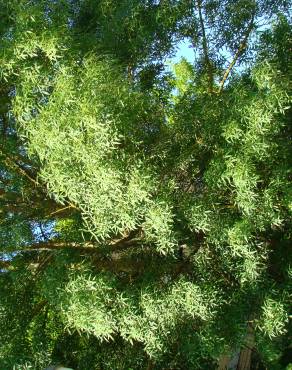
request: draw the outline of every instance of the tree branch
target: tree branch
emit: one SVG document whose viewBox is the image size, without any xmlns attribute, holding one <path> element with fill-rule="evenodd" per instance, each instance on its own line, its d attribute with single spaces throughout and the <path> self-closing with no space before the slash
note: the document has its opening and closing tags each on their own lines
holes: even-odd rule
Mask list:
<svg viewBox="0 0 292 370">
<path fill-rule="evenodd" d="M 64 250 L 66 249 L 82 251 L 82 252 L 95 253 L 99 251 L 94 244 L 88 243 L 65 242 L 61 241 L 57 241 L 49 240 L 51 241 L 47 241 L 35 243 L 30 245 L 26 247 L 22 247 L 13 249 L 13 252 L 21 252 L 38 251 L 59 250 Z"/>
<path fill-rule="evenodd" d="M 43 229 L 42 224 L 40 221 L 38 224 L 42 237 L 44 241 L 48 241 L 49 239 L 46 235 Z"/>
<path fill-rule="evenodd" d="M 24 252 L 37 251 L 60 250 L 75 250 L 89 254 L 98 254 L 105 255 L 107 251 L 115 256 L 119 255 L 119 252 L 122 252 L 138 244 L 140 240 L 138 239 L 133 239 L 125 241 L 123 244 L 119 240 L 117 243 L 109 244 L 106 250 L 103 245 L 98 245 L 94 243 L 86 242 L 70 242 L 54 240 L 44 241 L 32 244 L 26 247 L 21 247 L 11 250 L 11 252 Z"/>
<path fill-rule="evenodd" d="M 9 168 L 14 169 L 23 176 L 25 177 L 37 187 L 39 185 L 38 181 L 35 178 L 34 179 L 32 174 L 22 166 L 10 158 L 6 155 L 4 156 L 6 157 L 4 161 Z M 0 148 L 0 152 L 2 152 L 3 154 L 3 152 Z"/>
<path fill-rule="evenodd" d="M 111 251 L 115 251 L 124 250 L 133 246 L 141 241 L 141 239 L 142 235 L 140 235 L 142 231 L 141 227 L 136 229 L 131 231 L 127 235 L 120 239 L 116 239 L 112 240 L 109 244 L 111 248 Z"/>
<path fill-rule="evenodd" d="M 45 216 L 45 218 L 49 218 L 56 215 L 56 214 L 63 213 L 63 212 L 68 210 L 69 209 L 76 209 L 76 207 L 70 204 L 70 205 L 67 206 L 56 210 L 50 213 L 49 215 Z"/>
<path fill-rule="evenodd" d="M 244 38 L 240 44 L 238 49 L 233 59 L 227 69 L 226 69 L 222 79 L 219 85 L 218 95 L 219 94 L 222 92 L 224 85 L 230 74 L 235 64 L 240 56 L 241 56 L 247 45 L 247 41 L 250 34 L 253 28 L 254 18 L 254 14 L 253 14 Z"/>
<path fill-rule="evenodd" d="M 199 18 L 202 34 L 202 41 L 204 56 L 207 68 L 208 79 L 209 87 L 209 92 L 213 92 L 213 70 L 211 62 L 209 57 L 208 46 L 207 38 L 205 28 L 202 12 L 202 4 L 201 0 L 197 0 L 197 3 Z"/>
</svg>

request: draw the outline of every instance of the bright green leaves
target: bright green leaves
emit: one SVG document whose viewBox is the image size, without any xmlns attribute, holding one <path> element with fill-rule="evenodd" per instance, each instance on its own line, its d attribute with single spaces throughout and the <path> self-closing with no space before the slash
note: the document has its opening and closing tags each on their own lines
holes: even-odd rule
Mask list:
<svg viewBox="0 0 292 370">
<path fill-rule="evenodd" d="M 279 336 L 286 332 L 285 328 L 288 321 L 288 316 L 286 308 L 284 304 L 281 300 L 276 300 L 271 297 L 267 297 L 264 302 L 262 309 L 262 315 L 258 323 L 258 327 L 263 333 L 271 338 Z"/>
<path fill-rule="evenodd" d="M 7 32 L 2 35 L 2 46 L 0 54 L 1 76 L 6 80 L 19 75 L 25 72 L 29 73 L 30 67 L 36 63 L 45 64 L 47 67 L 55 63 L 64 53 L 68 36 L 65 23 L 66 15 L 64 4 L 59 3 L 59 8 L 54 11 L 64 11 L 64 17 L 52 18 L 48 7 L 45 12 L 46 5 L 40 2 L 37 4 L 9 1 L 11 24 Z"/>
<path fill-rule="evenodd" d="M 229 143 L 234 143 L 240 140 L 244 134 L 244 132 L 240 126 L 240 124 L 234 120 L 233 120 L 229 122 L 223 127 L 222 137 L 223 136 L 225 140 Z"/>
<path fill-rule="evenodd" d="M 250 161 L 246 161 L 239 158 L 229 157 L 226 162 L 227 171 L 224 175 L 224 177 L 231 179 L 235 188 L 235 202 L 238 207 L 247 215 L 251 213 L 255 209 L 256 203 L 256 194 L 255 189 L 257 184 L 258 178 L 257 173 L 256 175 L 254 164 Z"/>
<path fill-rule="evenodd" d="M 174 77 L 175 75 L 174 81 L 174 85 L 179 95 L 183 95 L 188 89 L 191 85 L 192 81 L 194 78 L 194 70 L 192 65 L 184 58 L 182 58 L 181 61 L 173 65 Z"/>
<path fill-rule="evenodd" d="M 173 216 L 169 214 L 167 202 L 163 207 L 151 198 L 155 190 L 156 178 L 155 173 L 143 158 L 143 153 L 127 153 L 128 148 L 124 148 L 124 142 L 131 140 L 134 149 L 139 137 L 134 136 L 136 128 L 131 121 L 134 114 L 139 115 L 143 106 L 141 96 L 131 91 L 127 83 L 122 77 L 117 66 L 106 59 L 102 60 L 89 55 L 80 68 L 61 67 L 47 88 L 53 91 L 46 95 L 42 89 L 40 103 L 33 107 L 30 90 L 25 87 L 31 85 L 30 75 L 24 76 L 22 94 L 18 94 L 14 104 L 14 110 L 17 115 L 19 128 L 29 140 L 28 152 L 38 156 L 42 164 L 40 176 L 55 199 L 62 203 L 67 199 L 81 210 L 86 228 L 96 240 L 105 240 L 116 234 L 122 234 L 139 226 L 144 219 L 145 234 L 148 241 L 156 241 L 160 252 L 165 254 L 173 250 L 176 243 L 172 234 Z M 148 208 L 151 200 L 152 205 Z"/>
<path fill-rule="evenodd" d="M 61 310 L 63 313 L 65 322 L 68 328 L 76 329 L 81 332 L 89 333 L 93 334 L 102 340 L 106 340 L 111 339 L 114 333 L 116 325 L 116 321 L 112 314 L 112 306 L 117 304 L 117 300 L 112 287 L 109 284 L 102 276 L 97 279 L 91 278 L 87 278 L 81 275 L 68 283 L 65 288 L 64 293 L 65 299 L 62 300 L 62 306 Z"/>
<path fill-rule="evenodd" d="M 47 366 L 44 357 L 65 363 L 72 368 L 138 369 L 145 368 L 215 368 L 221 353 L 237 351 L 243 341 L 247 319 L 254 318 L 256 337 L 260 333 L 264 339 L 256 338 L 258 348 L 268 352 L 270 340 L 285 335 L 287 319 L 286 302 L 288 294 L 287 269 L 290 264 L 287 251 L 291 233 L 289 213 L 291 209 L 291 169 L 289 76 L 284 67 L 288 60 L 283 51 L 289 50 L 289 28 L 282 18 L 278 27 L 251 41 L 264 47 L 260 53 L 253 47 L 254 64 L 240 52 L 221 92 L 211 91 L 220 81 L 246 32 L 255 11 L 254 23 L 265 20 L 273 7 L 270 2 L 190 1 L 33 1 L 0 1 L 1 73 L 0 99 L 1 159 L 3 165 L 0 169 L 1 213 L 0 237 L 2 254 L 3 302 L 0 313 L 2 321 L 15 324 L 16 339 L 1 330 L 0 367 L 8 367 L 4 355 L 8 353 L 18 369 L 26 362 L 36 369 Z M 195 60 L 192 64 L 183 59 L 173 67 L 173 74 L 164 70 L 163 59 L 181 37 L 186 37 L 195 49 Z M 20 287 L 8 295 L 10 277 Z M 26 326 L 20 334 L 23 317 Z M 28 278 L 31 285 L 21 286 Z M 238 74 L 234 73 L 239 63 L 241 67 Z M 198 23 L 199 5 L 202 18 Z M 201 27 L 205 21 L 205 36 Z"/>
<path fill-rule="evenodd" d="M 225 147 L 225 160 L 222 164 L 222 158 L 217 162 L 213 162 L 208 171 L 212 171 L 208 177 L 212 181 L 211 173 L 216 173 L 216 167 L 220 165 L 223 171 L 221 178 L 222 183 L 226 185 L 230 185 L 234 192 L 234 199 L 238 207 L 244 214 L 252 216 L 256 210 L 262 205 L 270 203 L 271 206 L 270 213 L 275 212 L 277 206 L 271 204 L 271 193 L 268 189 L 262 191 L 262 183 L 268 181 L 262 178 L 263 174 L 260 168 L 263 166 L 270 168 L 273 161 L 277 161 L 280 142 L 276 142 L 282 129 L 283 130 L 285 110 L 289 108 L 289 99 L 287 93 L 287 87 L 285 82 L 277 77 L 277 73 L 271 65 L 266 63 L 255 68 L 253 76 L 259 90 L 257 94 L 251 93 L 248 95 L 242 91 L 239 92 L 244 97 L 243 101 L 234 104 L 232 108 L 233 113 L 224 126 L 222 134 L 226 142 Z M 264 207 L 265 218 L 267 216 L 267 208 Z M 239 93 L 235 92 L 235 100 L 237 95 Z"/>
<path fill-rule="evenodd" d="M 197 201 L 193 201 L 193 203 L 192 207 L 188 210 L 187 209 L 186 215 L 189 221 L 190 227 L 190 228 L 196 232 L 202 232 L 206 233 L 210 231 L 212 220 L 212 216 L 213 212 L 210 208 L 206 207 L 206 204 L 201 204 L 204 202 L 199 202 L 196 200 Z"/>
<path fill-rule="evenodd" d="M 159 201 L 159 200 L 154 203 L 150 204 L 145 216 L 145 221 L 143 224 L 143 228 L 145 233 L 146 241 L 154 243 L 159 253 L 164 254 L 173 253 L 177 246 L 177 241 L 173 230 L 174 216 L 173 212 L 170 206 L 163 200 Z"/>
<path fill-rule="evenodd" d="M 210 292 L 205 292 L 193 283 L 182 279 L 173 284 L 168 284 L 163 287 L 143 288 L 140 293 L 129 290 L 124 293 L 117 290 L 115 281 L 101 274 L 95 277 L 83 275 L 72 278 L 65 287 L 61 309 L 64 321 L 69 330 L 74 329 L 91 333 L 101 340 L 113 339 L 115 335 L 119 334 L 127 341 L 131 343 L 139 341 L 144 344 L 146 352 L 151 356 L 159 356 L 165 351 L 168 341 L 173 341 L 176 336 L 175 331 L 181 325 L 188 322 L 192 323 L 210 320 L 214 313 L 216 308 L 215 296 L 211 297 Z"/>
</svg>

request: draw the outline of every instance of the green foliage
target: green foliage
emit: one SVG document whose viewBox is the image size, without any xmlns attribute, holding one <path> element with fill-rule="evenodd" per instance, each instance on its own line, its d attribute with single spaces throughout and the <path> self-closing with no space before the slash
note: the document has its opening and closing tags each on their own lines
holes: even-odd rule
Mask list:
<svg viewBox="0 0 292 370">
<path fill-rule="evenodd" d="M 263 310 L 259 325 L 259 329 L 264 332 L 264 334 L 270 337 L 270 338 L 275 337 L 284 333 L 285 333 L 285 327 L 288 320 L 287 310 L 285 308 L 282 302 L 278 300 L 277 301 L 271 298 L 266 298 L 263 305 Z"/>
<path fill-rule="evenodd" d="M 164 283 L 157 287 L 153 287 L 151 291 L 148 287 L 135 292 L 133 289 L 120 291 L 115 288 L 115 282 L 110 277 L 103 275 L 93 277 L 79 276 L 73 277 L 65 287 L 62 299 L 59 299 L 62 303 L 61 311 L 66 325 L 70 330 L 75 329 L 81 332 L 92 334 L 103 341 L 112 340 L 115 333 L 119 333 L 121 337 L 132 344 L 136 341 L 143 343 L 146 351 L 151 357 L 165 352 L 168 344 L 174 340 L 176 327 L 187 322 L 208 321 L 213 316 L 216 305 L 215 295 L 210 292 L 203 292 L 198 286 L 182 279 L 171 285 Z"/>
<path fill-rule="evenodd" d="M 146 0 L 116 1 L 110 0 L 0 1 L 0 133 L 0 369 L 43 369 L 53 362 L 77 369 L 177 369 L 217 369 L 221 356 L 238 352 L 245 345 L 248 327 L 254 339 L 254 366 L 281 369 L 290 365 L 285 356 L 289 348 L 289 302 L 291 298 L 291 213 L 292 205 L 291 168 L 291 32 L 286 1 L 162 1 Z M 182 39 L 195 48 L 195 60 L 190 62 L 183 58 L 170 69 L 165 63 Z"/>
</svg>

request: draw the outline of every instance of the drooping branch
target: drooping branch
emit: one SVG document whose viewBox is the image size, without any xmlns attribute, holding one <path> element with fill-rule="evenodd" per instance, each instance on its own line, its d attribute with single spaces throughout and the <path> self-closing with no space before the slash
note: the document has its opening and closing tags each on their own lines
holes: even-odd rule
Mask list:
<svg viewBox="0 0 292 370">
<path fill-rule="evenodd" d="M 254 25 L 254 15 L 253 15 L 250 22 L 245 35 L 242 41 L 239 46 L 239 47 L 232 60 L 228 67 L 225 71 L 222 79 L 219 85 L 218 95 L 219 94 L 223 91 L 224 85 L 230 74 L 239 57 L 240 57 L 246 48 L 247 44 L 247 41 L 252 30 Z"/>
<path fill-rule="evenodd" d="M 208 80 L 209 88 L 209 92 L 213 92 L 213 79 L 214 81 L 213 74 L 213 70 L 211 61 L 209 56 L 208 45 L 204 21 L 202 13 L 202 4 L 201 0 L 198 0 L 197 3 L 199 18 L 202 35 L 202 43 L 204 55 L 205 62 L 207 67 Z"/>
</svg>

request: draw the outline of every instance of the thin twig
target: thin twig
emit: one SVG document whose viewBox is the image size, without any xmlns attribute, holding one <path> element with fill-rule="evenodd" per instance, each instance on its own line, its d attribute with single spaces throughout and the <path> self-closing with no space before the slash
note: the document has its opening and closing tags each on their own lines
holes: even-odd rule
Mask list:
<svg viewBox="0 0 292 370">
<path fill-rule="evenodd" d="M 48 218 L 54 215 L 64 211 L 64 210 L 71 209 L 71 208 L 76 209 L 77 207 L 70 203 L 71 204 L 67 206 L 59 209 L 53 212 L 46 216 L 44 217 L 47 218 Z"/>
</svg>

